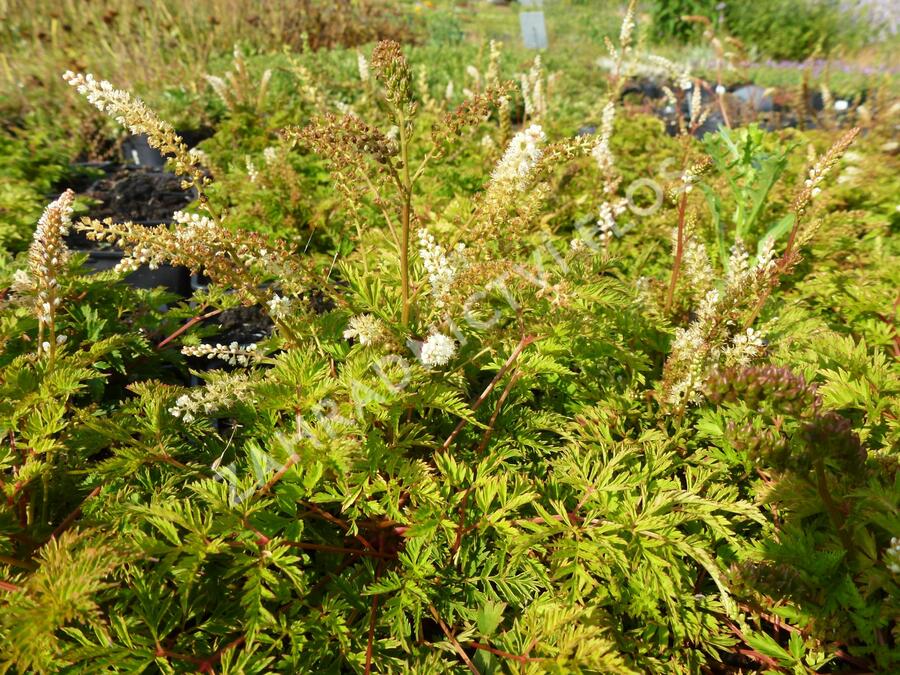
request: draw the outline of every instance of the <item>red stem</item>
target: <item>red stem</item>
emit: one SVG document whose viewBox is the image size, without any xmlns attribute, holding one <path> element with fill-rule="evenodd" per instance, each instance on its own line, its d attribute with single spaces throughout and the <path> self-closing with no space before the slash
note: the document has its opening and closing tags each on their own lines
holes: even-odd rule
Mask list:
<svg viewBox="0 0 900 675">
<path fill-rule="evenodd" d="M 537 657 L 530 657 L 522 655 L 517 655 L 490 647 L 490 646 L 481 644 L 477 642 L 469 642 L 467 644 L 477 649 L 489 652 L 495 655 L 514 660 L 520 663 L 537 662 L 545 660 L 545 659 Z"/>
<path fill-rule="evenodd" d="M 505 363 L 479 397 L 471 405 L 472 410 L 475 411 L 484 403 L 491 392 L 502 378 L 512 366 L 515 361 L 525 348 L 537 340 L 535 336 L 523 336 L 515 349 Z M 446 451 L 465 426 L 468 420 L 462 419 L 457 425 L 451 434 L 443 444 L 441 449 Z"/>
<path fill-rule="evenodd" d="M 56 539 L 68 529 L 82 513 L 84 505 L 90 500 L 98 496 L 101 490 L 101 486 L 97 486 L 89 493 L 80 506 L 67 516 L 53 532 L 50 539 Z"/>
<path fill-rule="evenodd" d="M 159 343 L 156 348 L 161 349 L 195 325 L 198 323 L 222 313 L 222 309 L 212 311 L 201 316 L 196 316 L 188 321 L 181 327 Z"/>
<path fill-rule="evenodd" d="M 667 314 L 670 311 L 673 303 L 675 290 L 680 271 L 683 256 L 684 244 L 684 228 L 687 197 L 687 192 L 682 192 L 679 205 L 677 238 L 675 258 L 673 262 L 672 273 L 666 299 L 665 310 Z"/>
<path fill-rule="evenodd" d="M 370 613 L 368 638 L 366 654 L 365 675 L 370 675 L 371 670 L 374 642 L 375 627 L 378 596 L 376 594 L 372 599 Z"/>
</svg>

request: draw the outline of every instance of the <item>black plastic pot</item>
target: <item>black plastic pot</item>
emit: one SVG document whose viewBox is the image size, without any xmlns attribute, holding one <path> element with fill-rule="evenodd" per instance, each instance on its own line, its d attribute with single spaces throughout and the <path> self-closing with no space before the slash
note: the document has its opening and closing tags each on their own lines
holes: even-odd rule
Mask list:
<svg viewBox="0 0 900 675">
<path fill-rule="evenodd" d="M 191 293 L 190 273 L 186 268 L 163 265 L 154 270 L 145 265 L 125 277 L 125 282 L 136 288 L 149 289 L 162 287 L 171 292 L 186 297 L 190 297 Z M 83 253 L 89 256 L 84 265 L 94 271 L 98 272 L 112 269 L 123 259 L 123 253 L 119 251 L 105 250 L 75 250 L 74 253 Z"/>
<path fill-rule="evenodd" d="M 122 152 L 124 160 L 128 163 L 143 167 L 154 168 L 164 168 L 166 161 L 166 157 L 155 148 L 151 147 L 145 134 L 128 136 L 122 143 Z M 211 127 L 203 127 L 199 129 L 176 130 L 176 132 L 189 147 L 193 147 L 203 140 L 209 138 L 215 133 Z"/>
<path fill-rule="evenodd" d="M 147 135 L 142 134 L 140 135 L 132 135 L 125 139 L 122 144 L 122 150 L 123 156 L 126 162 L 139 166 L 153 168 L 164 168 L 166 161 L 164 155 L 154 148 L 150 146 Z"/>
</svg>

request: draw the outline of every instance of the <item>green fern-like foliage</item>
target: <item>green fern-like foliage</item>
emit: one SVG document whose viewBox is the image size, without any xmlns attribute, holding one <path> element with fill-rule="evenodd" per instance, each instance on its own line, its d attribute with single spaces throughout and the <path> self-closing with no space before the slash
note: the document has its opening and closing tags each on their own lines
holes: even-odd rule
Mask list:
<svg viewBox="0 0 900 675">
<path fill-rule="evenodd" d="M 686 164 L 661 190 L 667 198 L 632 229 L 589 230 L 603 205 L 608 216 L 627 190 L 591 157 L 597 138 L 566 138 L 548 118 L 513 127 L 514 89 L 495 75 L 460 106 L 436 102 L 416 80 L 399 44 L 380 43 L 372 54 L 369 77 L 351 85 L 355 114 L 338 116 L 307 79 L 302 107 L 283 112 L 284 131 L 269 126 L 279 95 L 240 98 L 208 151 L 223 180 L 213 180 L 154 114 L 84 75 L 70 78 L 147 131 L 202 192 L 191 215 L 158 229 L 86 220 L 75 227 L 125 248 L 135 263 L 185 263 L 213 280 L 189 300 L 129 288 L 120 272 L 85 273 L 76 259 L 60 264 L 52 313 L 34 283 L 36 253 L 0 267 L 0 670 L 7 672 L 622 673 L 890 671 L 898 664 L 900 373 L 897 363 L 897 223 L 877 182 L 812 194 L 856 135 L 775 137 L 753 126 L 705 141 L 655 138 L 655 122 L 621 115 L 616 124 L 631 135 L 608 146 L 626 177 L 638 176 L 641 147 L 677 152 Z M 224 342 L 207 321 L 241 306 L 262 316 L 272 332 L 253 345 Z M 810 175 L 791 150 L 806 143 L 819 150 Z M 300 224 L 304 235 L 279 243 L 267 237 Z M 243 154 L 257 162 L 257 179 L 240 178 Z M 270 143 L 278 147 L 268 173 L 259 157 Z M 318 186 L 309 195 L 289 194 L 296 180 Z M 316 201 L 326 184 L 331 202 Z"/>
</svg>

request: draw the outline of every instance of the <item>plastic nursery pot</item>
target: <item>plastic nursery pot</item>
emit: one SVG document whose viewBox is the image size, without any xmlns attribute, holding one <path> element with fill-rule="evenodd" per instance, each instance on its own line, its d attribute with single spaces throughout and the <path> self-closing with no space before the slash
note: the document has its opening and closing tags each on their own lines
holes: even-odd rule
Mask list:
<svg viewBox="0 0 900 675">
<path fill-rule="evenodd" d="M 163 287 L 167 290 L 183 297 L 190 297 L 192 293 L 190 273 L 187 268 L 168 265 L 163 265 L 151 270 L 148 265 L 144 265 L 124 278 L 124 281 L 135 288 L 148 289 Z M 84 263 L 86 267 L 96 272 L 112 269 L 122 260 L 124 254 L 120 251 L 112 250 L 76 249 L 72 252 L 88 254 L 88 260 Z M 155 220 L 135 223 L 151 226 L 157 226 L 164 224 Z"/>
<path fill-rule="evenodd" d="M 122 152 L 124 160 L 135 165 L 150 168 L 164 168 L 166 161 L 165 157 L 156 149 L 150 146 L 147 135 L 142 134 L 128 136 L 122 143 Z"/>
<path fill-rule="evenodd" d="M 166 163 L 166 157 L 155 148 L 151 147 L 145 134 L 129 135 L 122 143 L 122 154 L 125 161 L 134 165 L 149 168 L 163 168 Z M 187 146 L 192 148 L 200 142 L 214 135 L 214 130 L 210 127 L 203 127 L 196 129 L 176 130 L 176 134 L 180 136 Z"/>
</svg>

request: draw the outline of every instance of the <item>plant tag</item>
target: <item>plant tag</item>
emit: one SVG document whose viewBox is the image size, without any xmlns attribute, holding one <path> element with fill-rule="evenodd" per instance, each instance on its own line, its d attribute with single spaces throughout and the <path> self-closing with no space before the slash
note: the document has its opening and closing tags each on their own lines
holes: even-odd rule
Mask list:
<svg viewBox="0 0 900 675">
<path fill-rule="evenodd" d="M 548 40 L 545 20 L 543 11 L 535 11 L 533 12 L 524 12 L 520 13 L 520 22 L 524 46 L 529 49 L 547 49 L 548 45 Z"/>
<path fill-rule="evenodd" d="M 530 7 L 543 8 L 543 0 L 520 0 L 520 4 L 524 7 Z"/>
</svg>

